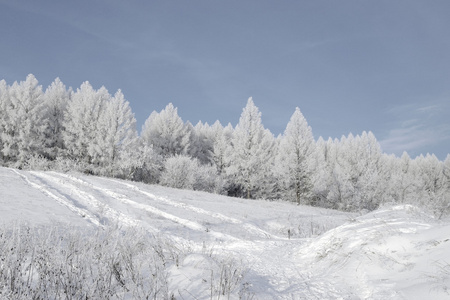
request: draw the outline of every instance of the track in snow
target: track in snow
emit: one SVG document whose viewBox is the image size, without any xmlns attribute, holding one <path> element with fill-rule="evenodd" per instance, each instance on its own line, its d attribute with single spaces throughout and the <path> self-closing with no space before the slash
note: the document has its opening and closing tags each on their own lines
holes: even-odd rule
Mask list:
<svg viewBox="0 0 450 300">
<path fill-rule="evenodd" d="M 92 190 L 98 191 L 106 196 L 110 200 L 114 200 L 121 203 L 140 210 L 145 211 L 176 223 L 192 230 L 206 234 L 215 238 L 216 239 L 224 241 L 237 241 L 241 240 L 237 238 L 224 233 L 218 232 L 211 230 L 197 222 L 182 218 L 169 213 L 150 205 L 137 202 L 124 195 L 105 188 L 99 187 L 79 178 L 70 175 L 51 172 L 52 176 L 58 176 L 66 179 L 63 184 L 70 187 L 71 189 L 84 196 L 97 207 L 102 206 L 97 199 L 68 182 L 71 181 Z M 123 213 L 115 212 L 116 221 L 129 220 L 127 225 L 137 225 L 141 223 L 127 217 Z M 49 177 L 48 173 L 40 172 L 33 172 L 33 174 L 37 173 L 38 176 Z M 167 199 L 166 203 L 176 203 Z M 150 198 L 156 201 L 156 196 Z M 136 190 L 140 190 L 136 186 Z M 111 210 L 109 207 L 107 211 Z M 177 206 L 183 208 L 183 206 Z M 117 182 L 112 180 L 110 181 Z"/>
<path fill-rule="evenodd" d="M 66 197 L 62 195 L 57 195 L 44 185 L 32 181 L 25 175 L 15 169 L 11 169 L 12 172 L 18 175 L 30 186 L 36 189 L 45 194 L 60 204 L 64 206 L 81 217 L 86 219 L 92 223 L 97 226 L 102 226 L 98 220 L 93 216 L 91 214 L 87 209 L 81 208 L 76 205 Z"/>
</svg>

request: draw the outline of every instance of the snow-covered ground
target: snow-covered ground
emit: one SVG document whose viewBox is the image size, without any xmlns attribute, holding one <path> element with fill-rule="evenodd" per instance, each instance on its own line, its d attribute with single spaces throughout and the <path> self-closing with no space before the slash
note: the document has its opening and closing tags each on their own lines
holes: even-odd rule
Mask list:
<svg viewBox="0 0 450 300">
<path fill-rule="evenodd" d="M 239 269 L 245 278 L 238 283 L 245 288 L 245 299 L 450 299 L 450 223 L 448 219 L 439 221 L 411 206 L 406 205 L 385 207 L 365 215 L 353 214 L 280 202 L 239 199 L 199 192 L 178 190 L 107 178 L 52 172 L 28 171 L 0 168 L 0 225 L 18 221 L 38 225 L 63 223 L 81 227 L 105 227 L 113 223 L 127 228 L 137 226 L 169 240 L 180 248 L 189 249 L 177 266 L 172 266 L 169 273 L 170 286 L 176 299 L 211 299 L 210 288 L 213 277 L 218 275 L 209 256 L 218 257 L 234 270 Z M 230 285 L 232 297 L 239 299 L 239 289 Z"/>
</svg>

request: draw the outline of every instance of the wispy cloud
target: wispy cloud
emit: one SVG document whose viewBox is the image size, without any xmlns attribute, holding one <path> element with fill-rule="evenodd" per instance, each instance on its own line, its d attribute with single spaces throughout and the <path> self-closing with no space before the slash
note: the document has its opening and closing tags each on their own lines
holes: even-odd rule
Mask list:
<svg viewBox="0 0 450 300">
<path fill-rule="evenodd" d="M 386 153 L 392 153 L 399 155 L 405 151 L 411 154 L 416 155 L 426 152 L 430 152 L 431 146 L 442 145 L 448 144 L 450 140 L 450 119 L 448 115 L 450 111 L 450 100 L 441 100 L 433 103 L 421 104 L 411 104 L 395 106 L 386 112 L 395 118 L 392 127 L 388 129 L 386 136 L 379 142 Z"/>
<path fill-rule="evenodd" d="M 380 141 L 380 143 L 385 152 L 392 153 L 400 154 L 404 151 L 409 152 L 431 145 L 435 144 L 441 140 L 442 136 L 435 130 L 424 126 L 419 124 L 414 124 L 414 125 L 391 129 L 388 134 L 387 138 Z"/>
</svg>

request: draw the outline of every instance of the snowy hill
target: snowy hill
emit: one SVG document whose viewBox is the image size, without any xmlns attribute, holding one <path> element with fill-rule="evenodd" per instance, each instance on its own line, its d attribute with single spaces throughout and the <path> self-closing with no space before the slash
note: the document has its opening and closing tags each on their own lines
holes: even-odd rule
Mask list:
<svg viewBox="0 0 450 300">
<path fill-rule="evenodd" d="M 62 224 L 89 229 L 106 228 L 110 225 L 123 227 L 139 227 L 151 234 L 168 240 L 181 251 L 180 261 L 167 267 L 169 288 L 176 299 L 212 299 L 213 276 L 223 271 L 216 261 L 226 261 L 233 265 L 233 270 L 239 270 L 236 287 L 228 283 L 230 292 L 225 299 L 333 299 L 450 299 L 450 223 L 438 221 L 408 205 L 383 208 L 362 216 L 330 210 L 294 205 L 289 203 L 239 199 L 199 192 L 178 190 L 107 178 L 52 172 L 28 171 L 0 168 L 0 224 L 6 226 L 17 221 L 36 226 Z"/>
</svg>

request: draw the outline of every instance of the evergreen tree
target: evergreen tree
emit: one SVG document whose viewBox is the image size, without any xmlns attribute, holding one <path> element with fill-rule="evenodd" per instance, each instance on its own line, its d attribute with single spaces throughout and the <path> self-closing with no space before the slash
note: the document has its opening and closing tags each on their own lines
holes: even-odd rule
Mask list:
<svg viewBox="0 0 450 300">
<path fill-rule="evenodd" d="M 43 154 L 44 134 L 43 134 L 45 126 L 43 112 L 44 112 L 42 87 L 38 85 L 38 80 L 30 73 L 25 80 L 19 83 L 15 82 L 9 89 L 9 100 L 4 100 L 4 112 L 6 115 L 4 129 L 2 133 L 3 153 L 4 157 L 12 163 L 16 162 L 17 166 L 22 167 L 27 160 L 33 156 Z"/>
<path fill-rule="evenodd" d="M 100 115 L 98 123 L 99 137 L 99 146 L 101 150 L 101 156 L 100 160 L 104 170 L 108 175 L 129 178 L 132 172 L 136 167 L 138 163 L 138 152 L 136 148 L 138 144 L 138 137 L 136 127 L 136 121 L 128 102 L 126 101 L 122 92 L 119 89 L 114 96 L 105 102 L 104 107 Z"/>
<path fill-rule="evenodd" d="M 416 191 L 417 195 L 419 195 L 418 202 L 419 204 L 432 210 L 436 215 L 440 217 L 448 210 L 449 200 L 449 196 L 446 192 L 447 179 L 445 175 L 445 165 L 433 154 L 428 154 L 425 156 L 421 155 L 415 159 L 418 169 L 419 185 Z"/>
<path fill-rule="evenodd" d="M 231 124 L 229 124 L 225 127 L 222 126 L 218 120 L 212 125 L 213 137 L 213 149 L 212 158 L 215 165 L 220 175 L 225 174 L 225 169 L 230 166 L 231 160 L 231 150 L 232 152 L 231 142 L 234 130 Z"/>
<path fill-rule="evenodd" d="M 153 112 L 146 121 L 142 129 L 141 138 L 146 145 L 151 145 L 156 153 L 165 158 L 177 155 L 187 154 L 189 150 L 190 135 L 191 133 L 180 117 L 178 116 L 177 109 L 170 103 L 159 113 Z"/>
<path fill-rule="evenodd" d="M 325 152 L 323 151 L 327 166 L 328 174 L 328 182 L 327 201 L 331 207 L 348 211 L 352 211 L 364 209 L 373 210 L 377 208 L 380 203 L 386 199 L 388 194 L 384 188 L 387 179 L 386 170 L 382 156 L 381 149 L 373 134 L 364 132 L 361 136 L 354 136 L 350 133 L 347 137 L 343 136 L 340 140 L 328 141 Z"/>
<path fill-rule="evenodd" d="M 3 139 L 7 138 L 6 136 L 9 129 L 9 125 L 10 123 L 8 111 L 11 104 L 9 94 L 9 88 L 7 84 L 4 80 L 0 80 L 0 117 L 1 115 L 0 122 L 0 163 L 5 165 L 6 161 L 3 150 L 4 148 L 4 144 Z"/>
<path fill-rule="evenodd" d="M 190 127 L 191 135 L 189 151 L 189 155 L 194 158 L 197 158 L 201 164 L 209 165 L 213 163 L 213 137 L 214 133 L 211 127 L 206 123 L 198 122 L 195 127 L 188 126 Z M 191 124 L 187 123 L 189 125 Z"/>
<path fill-rule="evenodd" d="M 276 163 L 278 172 L 278 178 L 281 188 L 281 192 L 283 199 L 297 203 L 312 204 L 314 196 L 313 186 L 314 182 L 314 168 L 316 164 L 317 156 L 316 147 L 312 132 L 299 108 L 296 109 L 290 120 L 280 141 Z"/>
<path fill-rule="evenodd" d="M 226 171 L 228 176 L 238 189 L 237 193 L 247 198 L 270 198 L 272 194 L 274 179 L 272 172 L 275 146 L 273 135 L 263 127 L 261 120 L 261 114 L 258 109 L 254 104 L 251 97 L 249 98 L 247 104 L 242 113 L 239 122 L 234 131 L 232 141 L 232 146 L 231 161 Z"/>
<path fill-rule="evenodd" d="M 47 88 L 44 95 L 45 115 L 45 145 L 44 145 L 46 156 L 51 159 L 55 159 L 64 148 L 64 142 L 63 138 L 64 126 L 63 128 L 64 117 L 70 97 L 71 91 L 68 91 L 59 78 L 56 78 L 52 84 Z"/>
<path fill-rule="evenodd" d="M 388 182 L 393 195 L 394 200 L 399 203 L 413 203 L 410 201 L 417 202 L 417 192 L 419 188 L 418 174 L 417 169 L 417 164 L 413 162 L 407 152 L 403 152 L 402 156 L 396 160 L 391 162 L 391 178 Z"/>
<path fill-rule="evenodd" d="M 450 211 L 450 154 L 448 154 L 444 162 L 443 163 L 443 176 L 444 180 L 443 189 L 443 203 L 441 213 L 439 217 L 443 217 L 442 216 Z"/>
<path fill-rule="evenodd" d="M 102 87 L 97 91 L 93 89 L 89 82 L 84 82 L 74 94 L 72 98 L 69 102 L 65 113 L 63 125 L 65 129 L 63 136 L 67 152 L 67 156 L 78 162 L 93 166 L 100 166 L 102 155 L 102 150 L 100 145 L 101 141 L 99 129 L 99 120 L 103 110 L 105 109 L 105 103 L 109 100 L 110 96 L 106 88 Z"/>
</svg>

